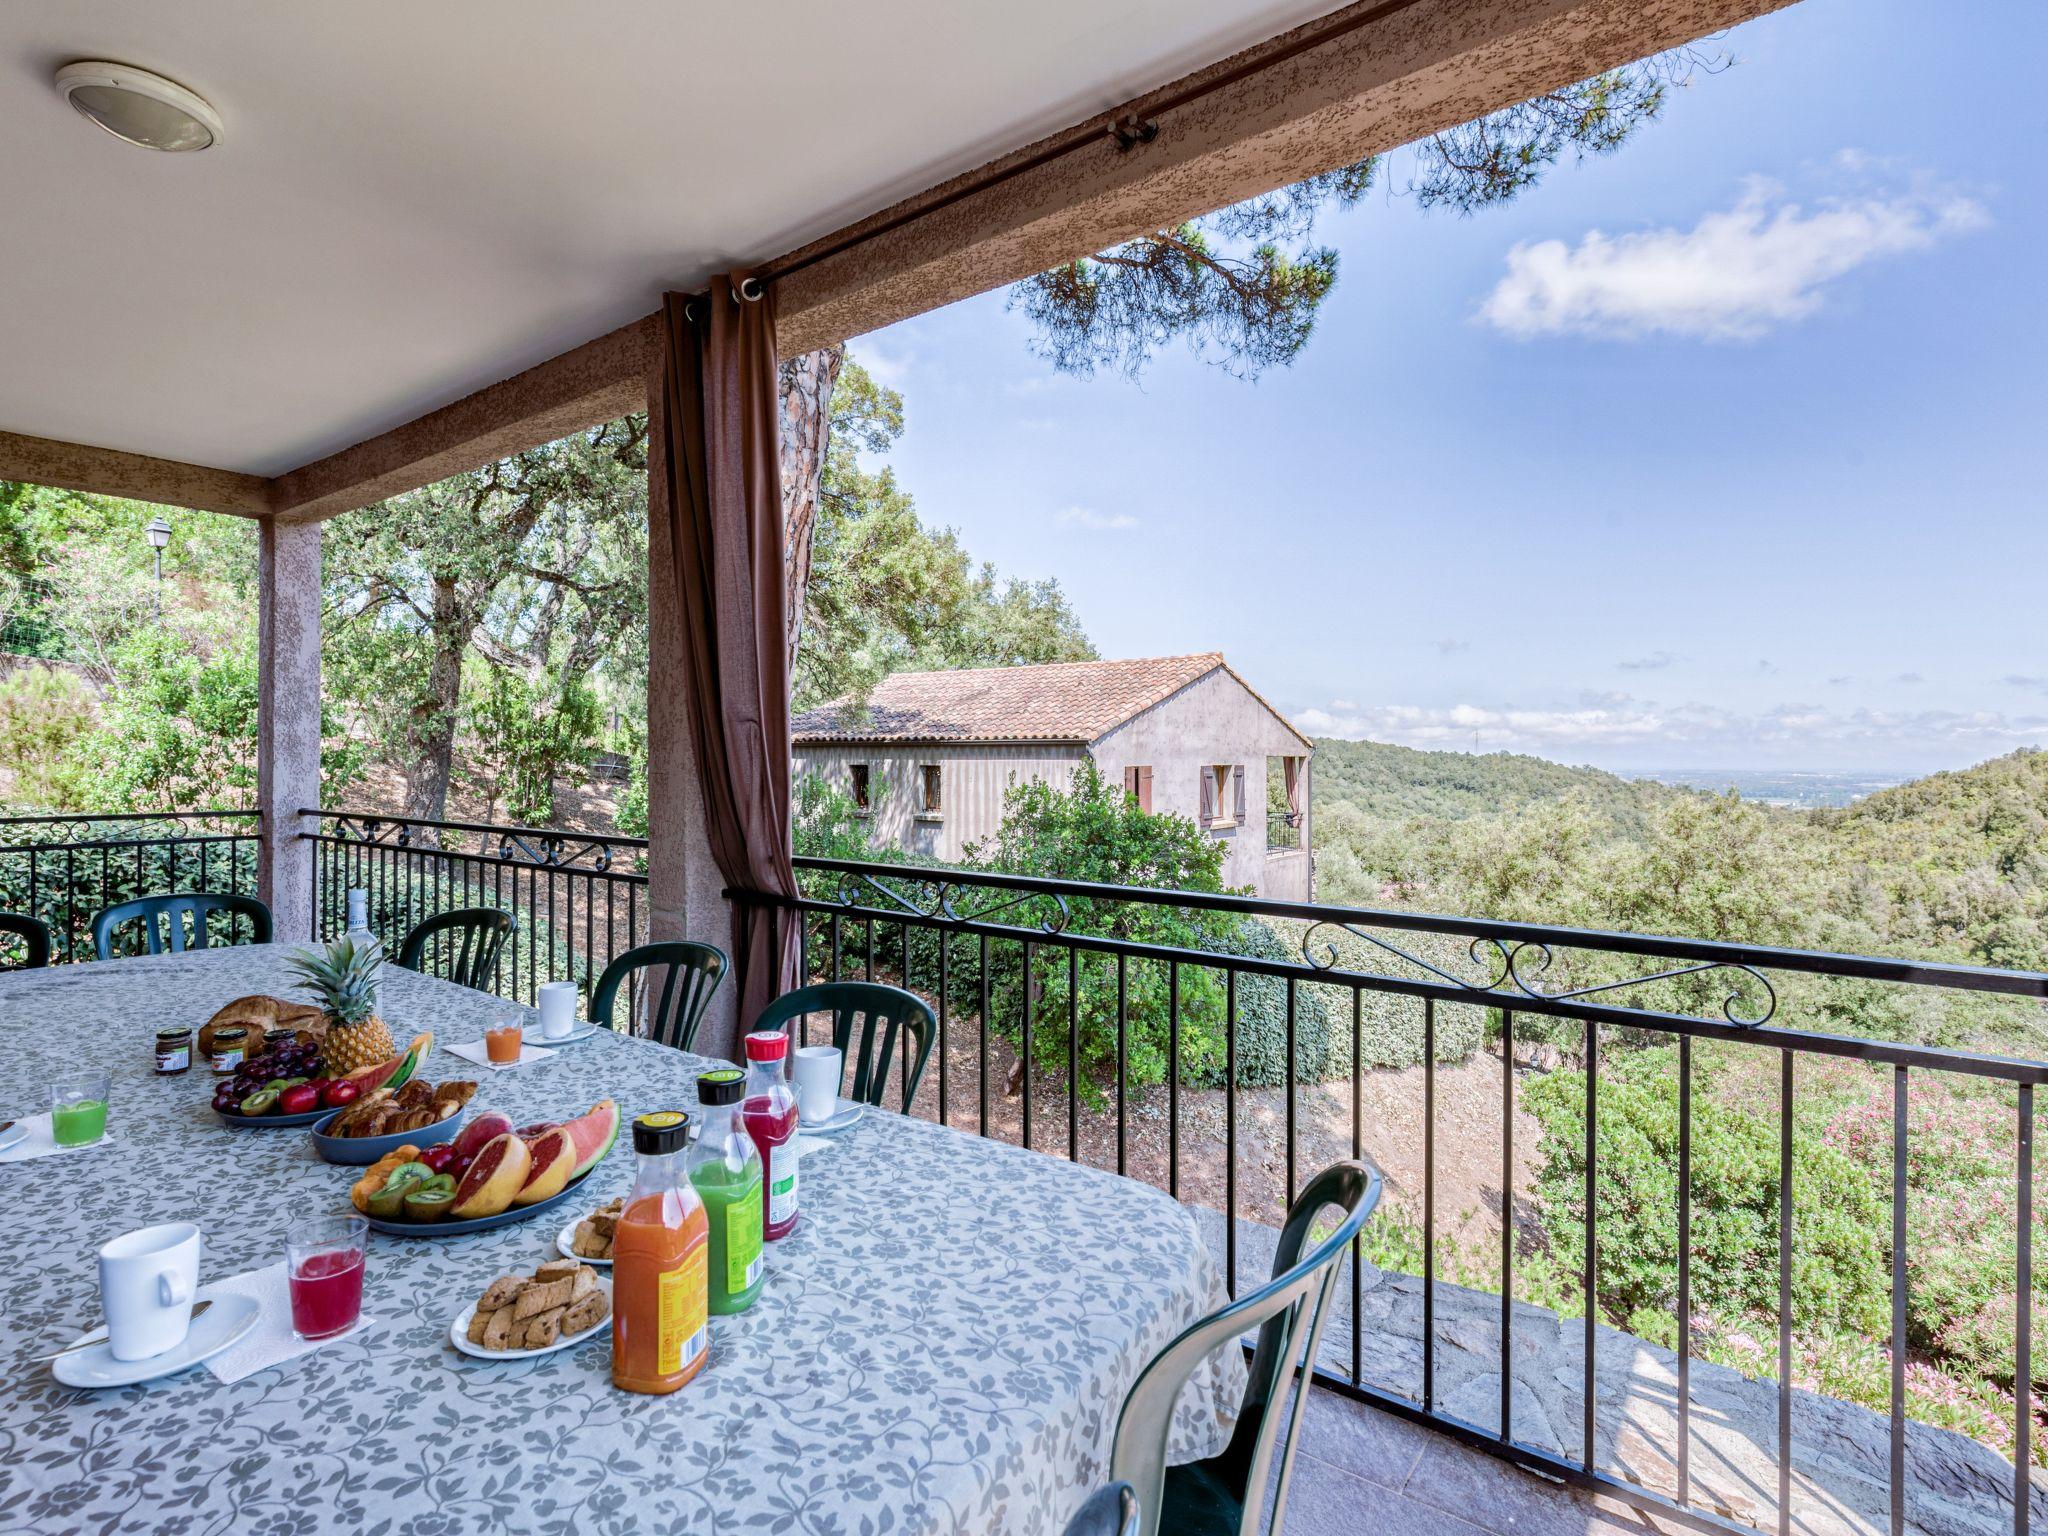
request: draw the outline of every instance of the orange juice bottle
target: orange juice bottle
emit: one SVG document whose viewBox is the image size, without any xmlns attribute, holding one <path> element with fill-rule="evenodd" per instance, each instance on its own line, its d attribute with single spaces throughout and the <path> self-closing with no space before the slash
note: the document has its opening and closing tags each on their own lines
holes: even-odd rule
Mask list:
<svg viewBox="0 0 2048 1536">
<path fill-rule="evenodd" d="M 613 1249 L 613 1384 L 621 1389 L 652 1394 L 672 1393 L 693 1378 L 708 1360 L 708 1223 L 705 1209 L 682 1165 L 688 1118 L 680 1112 L 666 1111 L 638 1116 L 632 1127 L 638 1169 L 616 1228 Z"/>
</svg>

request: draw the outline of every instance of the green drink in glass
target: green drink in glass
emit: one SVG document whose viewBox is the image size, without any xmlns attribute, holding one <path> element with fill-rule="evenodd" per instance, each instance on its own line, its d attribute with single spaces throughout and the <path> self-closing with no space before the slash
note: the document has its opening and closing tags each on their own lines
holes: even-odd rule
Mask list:
<svg viewBox="0 0 2048 1536">
<path fill-rule="evenodd" d="M 100 1070 L 74 1073 L 58 1078 L 53 1086 L 52 1109 L 52 1137 L 57 1146 L 66 1147 L 87 1146 L 101 1139 L 106 1131 L 110 1077 L 108 1072 Z"/>
</svg>

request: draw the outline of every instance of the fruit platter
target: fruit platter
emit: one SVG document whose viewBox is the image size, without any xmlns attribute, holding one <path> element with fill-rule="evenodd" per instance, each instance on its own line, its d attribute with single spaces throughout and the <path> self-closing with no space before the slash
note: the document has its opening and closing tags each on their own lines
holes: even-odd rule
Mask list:
<svg viewBox="0 0 2048 1536">
<path fill-rule="evenodd" d="M 402 1054 L 339 1073 L 330 1072 L 322 1042 L 298 1036 L 269 1043 L 216 1085 L 211 1106 L 224 1124 L 240 1129 L 302 1127 L 348 1107 L 367 1094 L 404 1085 L 432 1048 L 432 1034 L 421 1034 Z"/>
<path fill-rule="evenodd" d="M 384 1155 L 351 1187 L 350 1201 L 376 1231 L 398 1236 L 451 1237 L 490 1229 L 529 1218 L 569 1198 L 613 1148 L 622 1118 L 615 1102 L 606 1099 L 578 1118 L 515 1129 L 506 1116 L 491 1111 L 471 1119 L 451 1141 L 424 1147 L 407 1141 Z"/>
<path fill-rule="evenodd" d="M 342 1165 L 367 1166 L 407 1142 L 423 1148 L 451 1141 L 460 1129 L 464 1109 L 479 1089 L 474 1081 L 449 1081 L 436 1085 L 415 1074 L 396 1086 L 386 1084 L 362 1094 L 313 1123 L 311 1138 L 315 1151 L 323 1160 Z"/>
</svg>

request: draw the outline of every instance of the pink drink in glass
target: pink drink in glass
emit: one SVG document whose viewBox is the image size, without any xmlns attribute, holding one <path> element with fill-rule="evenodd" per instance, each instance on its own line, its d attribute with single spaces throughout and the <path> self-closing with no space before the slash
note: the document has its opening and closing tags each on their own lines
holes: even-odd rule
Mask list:
<svg viewBox="0 0 2048 1536">
<path fill-rule="evenodd" d="M 288 1284 L 294 1332 L 303 1339 L 325 1339 L 348 1331 L 360 1318 L 365 1265 L 367 1224 L 359 1217 L 308 1221 L 292 1227 L 287 1244 Z"/>
</svg>

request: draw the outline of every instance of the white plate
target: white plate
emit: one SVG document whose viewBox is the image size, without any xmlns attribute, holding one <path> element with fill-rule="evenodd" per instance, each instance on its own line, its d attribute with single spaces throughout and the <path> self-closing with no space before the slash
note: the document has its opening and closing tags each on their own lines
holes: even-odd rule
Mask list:
<svg viewBox="0 0 2048 1536">
<path fill-rule="evenodd" d="M 579 1020 L 568 1034 L 557 1037 L 546 1036 L 537 1020 L 523 1026 L 522 1039 L 524 1044 L 539 1047 L 558 1047 L 580 1042 L 589 1038 L 598 1032 L 598 1026 L 588 1021 Z"/>
<path fill-rule="evenodd" d="M 604 1320 L 572 1336 L 562 1336 L 552 1345 L 530 1349 L 491 1351 L 471 1343 L 467 1337 L 467 1330 L 475 1311 L 475 1304 L 471 1303 L 451 1322 L 449 1336 L 451 1343 L 460 1352 L 478 1359 L 496 1361 L 523 1359 L 552 1353 L 584 1342 L 611 1328 L 611 1317 L 609 1310 Z M 601 1275 L 597 1282 L 609 1302 L 612 1294 L 611 1280 Z"/>
<path fill-rule="evenodd" d="M 27 1139 L 28 1127 L 24 1121 L 16 1120 L 0 1131 L 0 1152 L 19 1144 Z"/>
<path fill-rule="evenodd" d="M 65 1354 L 50 1363 L 53 1375 L 61 1382 L 72 1387 L 99 1388 L 137 1384 L 187 1369 L 233 1345 L 254 1326 L 261 1309 L 252 1297 L 230 1294 L 212 1297 L 213 1306 L 191 1323 L 184 1341 L 167 1352 L 135 1361 L 115 1360 L 105 1342 L 107 1330 L 102 1326 L 81 1337 L 100 1341 L 97 1345 Z"/>
<path fill-rule="evenodd" d="M 593 1258 L 575 1252 L 572 1245 L 576 1229 L 583 1218 L 579 1217 L 572 1220 L 562 1228 L 557 1237 L 557 1249 L 564 1256 L 598 1268 L 609 1268 L 613 1261 L 608 1258 Z"/>
<path fill-rule="evenodd" d="M 838 1108 L 833 1115 L 822 1121 L 805 1121 L 799 1116 L 798 1131 L 802 1133 L 833 1133 L 843 1130 L 857 1122 L 865 1112 L 866 1106 L 859 1101 L 843 1098 L 837 1101 Z"/>
</svg>

